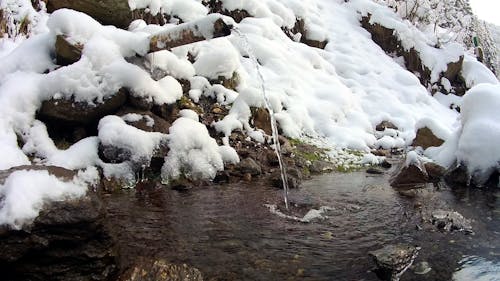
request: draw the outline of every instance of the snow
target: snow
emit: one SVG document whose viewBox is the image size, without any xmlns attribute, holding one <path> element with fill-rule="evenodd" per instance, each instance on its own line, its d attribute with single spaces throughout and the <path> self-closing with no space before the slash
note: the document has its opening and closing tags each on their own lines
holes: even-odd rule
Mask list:
<svg viewBox="0 0 500 281">
<path fill-rule="evenodd" d="M 480 84 L 469 90 L 463 98 L 461 109 L 461 125 L 453 135 L 439 148 L 431 149 L 425 153 L 435 159 L 441 164 L 448 167 L 454 163 L 465 164 L 469 174 L 477 184 L 483 184 L 488 178 L 493 171 L 499 169 L 500 157 L 500 149 L 493 140 L 500 138 L 500 116 L 497 111 L 500 105 L 500 84 Z"/>
<path fill-rule="evenodd" d="M 169 130 L 168 143 L 170 150 L 168 154 L 165 158 L 165 162 L 162 168 L 161 174 L 163 179 L 167 181 L 179 178 L 181 175 L 185 175 L 189 178 L 195 179 L 214 178 L 217 172 L 223 170 L 223 159 L 216 141 L 209 134 L 206 127 L 200 123 L 192 119 L 184 117 L 179 117 L 172 125 Z M 226 159 L 230 158 L 225 153 Z"/>
<path fill-rule="evenodd" d="M 96 168 L 81 172 L 71 181 L 63 181 L 59 179 L 45 170 L 21 170 L 11 173 L 0 186 L 0 198 L 2 198 L 2 203 L 0 206 L 0 225 L 8 225 L 14 229 L 20 229 L 25 225 L 31 223 L 38 215 L 45 203 L 79 198 L 87 192 L 88 186 L 98 179 L 98 174 Z"/>
<path fill-rule="evenodd" d="M 483 83 L 498 84 L 499 82 L 496 76 L 485 66 L 474 58 L 470 56 L 466 56 L 464 60 L 462 71 L 462 75 L 465 79 L 467 87 L 471 88 L 476 85 Z"/>
<path fill-rule="evenodd" d="M 121 118 L 117 116 L 110 115 L 101 119 L 98 126 L 98 138 L 100 143 L 105 146 L 110 146 L 126 150 L 126 151 L 130 152 L 130 161 L 137 167 L 149 164 L 149 161 L 162 142 L 166 141 L 166 135 L 155 132 L 146 132 L 129 125 Z"/>
<path fill-rule="evenodd" d="M 152 15 L 156 15 L 161 12 L 173 16 L 177 16 L 185 22 L 195 20 L 200 18 L 204 16 L 208 13 L 208 9 L 200 3 L 196 1 L 174 0 L 129 0 L 128 3 L 131 10 L 142 9 L 147 9 Z"/>
</svg>

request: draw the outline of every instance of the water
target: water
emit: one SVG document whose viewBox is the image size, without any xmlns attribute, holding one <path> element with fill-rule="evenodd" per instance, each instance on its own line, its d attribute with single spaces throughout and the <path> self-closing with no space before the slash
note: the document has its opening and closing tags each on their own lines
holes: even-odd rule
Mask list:
<svg viewBox="0 0 500 281">
<path fill-rule="evenodd" d="M 280 144 L 279 141 L 279 135 L 276 121 L 274 116 L 274 112 L 270 101 L 265 88 L 265 81 L 263 76 L 260 70 L 260 65 L 255 55 L 252 50 L 247 37 L 239 30 L 235 27 L 233 27 L 233 31 L 242 39 L 243 47 L 247 53 L 251 61 L 257 72 L 261 88 L 262 93 L 264 98 L 266 108 L 269 112 L 272 131 L 273 143 L 274 149 L 278 159 L 283 187 L 285 208 L 288 210 L 289 209 L 288 196 L 289 189 L 287 175 L 286 171 L 286 167 L 282 157 Z"/>
<path fill-rule="evenodd" d="M 200 187 L 188 192 L 179 192 L 155 186 L 143 186 L 110 195 L 105 198 L 108 211 L 108 226 L 112 235 L 116 238 L 123 266 L 127 266 L 140 257 L 162 258 L 175 263 L 186 263 L 201 270 L 205 280 L 357 280 L 374 281 L 379 279 L 372 271 L 374 265 L 367 253 L 388 244 L 403 242 L 417 245 L 422 248 L 414 264 L 427 261 L 432 269 L 427 274 L 418 275 L 411 268 L 401 277 L 402 281 L 452 280 L 467 264 L 463 262 L 464 256 L 479 257 L 496 265 L 500 264 L 500 191 L 462 190 L 442 189 L 438 191 L 431 187 L 415 200 L 400 196 L 388 185 L 386 176 L 369 177 L 363 172 L 357 173 L 323 175 L 303 183 L 303 188 L 290 190 L 291 209 L 305 213 L 312 208 L 318 209 L 322 206 L 331 206 L 323 214 L 324 218 L 318 219 L 306 224 L 271 214 L 265 204 L 275 204 L 283 194 L 279 191 L 259 183 Z M 422 224 L 419 213 L 438 208 L 452 208 L 473 221 L 475 235 L 465 235 L 461 233 L 441 233 L 429 225 Z M 422 202 L 424 209 L 414 208 L 416 201 Z M 492 272 L 491 266 L 485 263 L 487 269 Z M 417 232 L 416 225 L 424 229 Z"/>
</svg>

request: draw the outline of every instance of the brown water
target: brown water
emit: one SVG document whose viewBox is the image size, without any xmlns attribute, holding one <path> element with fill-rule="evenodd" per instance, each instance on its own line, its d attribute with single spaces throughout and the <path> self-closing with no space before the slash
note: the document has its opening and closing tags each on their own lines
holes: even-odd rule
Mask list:
<svg viewBox="0 0 500 281">
<path fill-rule="evenodd" d="M 106 198 L 110 219 L 110 227 L 113 234 L 117 238 L 123 266 L 129 265 L 138 257 L 158 257 L 176 263 L 186 263 L 201 270 L 206 280 L 378 280 L 372 270 L 374 265 L 367 253 L 390 243 L 403 242 L 419 245 L 422 249 L 415 262 L 428 261 L 432 269 L 427 275 L 416 275 L 410 268 L 400 280 L 452 280 L 452 275 L 460 266 L 459 262 L 466 256 L 477 256 L 500 265 L 500 191 L 468 190 L 456 191 L 443 187 L 438 190 L 434 187 L 428 187 L 415 198 L 402 197 L 387 184 L 387 176 L 369 176 L 363 172 L 345 174 L 330 174 L 316 177 L 303 183 L 302 188 L 290 191 L 290 200 L 297 213 L 305 213 L 310 207 L 329 206 L 335 209 L 326 213 L 327 219 L 304 223 L 287 220 L 271 213 L 263 204 L 275 204 L 282 201 L 282 191 L 257 183 L 222 186 L 211 186 L 196 188 L 187 192 L 179 192 L 162 188 L 140 188 L 111 195 Z M 454 209 L 473 221 L 475 235 L 439 232 L 432 226 L 421 222 L 421 214 L 437 208 Z M 417 201 L 424 205 L 421 210 L 415 207 Z M 423 230 L 417 230 L 416 225 L 422 226 Z"/>
</svg>

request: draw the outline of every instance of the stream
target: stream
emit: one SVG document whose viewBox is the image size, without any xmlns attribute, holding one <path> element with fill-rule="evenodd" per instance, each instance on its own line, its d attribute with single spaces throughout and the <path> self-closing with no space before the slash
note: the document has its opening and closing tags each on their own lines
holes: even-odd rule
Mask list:
<svg viewBox="0 0 500 281">
<path fill-rule="evenodd" d="M 419 191 L 415 197 L 404 197 L 388 185 L 388 175 L 371 175 L 361 172 L 335 173 L 317 176 L 303 183 L 301 188 L 289 190 L 290 205 L 298 213 L 322 206 L 330 207 L 324 218 L 305 223 L 285 219 L 271 213 L 265 204 L 276 204 L 282 201 L 282 191 L 256 182 L 200 187 L 185 192 L 153 187 L 140 187 L 111 194 L 105 197 L 108 213 L 109 229 L 117 241 L 121 265 L 127 267 L 140 257 L 162 258 L 174 263 L 185 263 L 199 269 L 206 280 L 379 280 L 373 271 L 375 265 L 367 253 L 389 244 L 401 242 L 421 246 L 421 251 L 413 264 L 426 261 L 432 269 L 424 275 L 418 275 L 412 267 L 402 276 L 401 280 L 500 280 L 500 190 L 455 189 L 445 186 L 429 186 Z M 474 234 L 470 235 L 460 232 L 442 232 L 428 222 L 422 222 L 422 217 L 436 209 L 456 210 L 472 222 Z"/>
</svg>

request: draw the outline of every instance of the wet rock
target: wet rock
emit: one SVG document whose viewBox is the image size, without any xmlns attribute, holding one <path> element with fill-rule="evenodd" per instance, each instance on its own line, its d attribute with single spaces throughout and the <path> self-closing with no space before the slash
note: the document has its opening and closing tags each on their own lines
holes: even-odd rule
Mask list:
<svg viewBox="0 0 500 281">
<path fill-rule="evenodd" d="M 319 160 L 317 161 L 312 161 L 311 165 L 309 166 L 309 170 L 311 173 L 318 174 L 327 172 L 332 171 L 334 170 L 334 166 L 332 163 L 325 161 Z"/>
<path fill-rule="evenodd" d="M 404 244 L 396 244 L 394 245 L 388 245 L 382 248 L 375 251 L 369 252 L 369 254 L 373 259 L 377 267 L 377 275 L 384 280 L 388 280 L 393 281 L 399 280 L 402 275 L 412 264 L 414 260 L 417 256 L 420 249 L 420 247 L 413 246 Z"/>
<path fill-rule="evenodd" d="M 391 122 L 389 121 L 383 121 L 376 126 L 376 131 L 384 131 L 386 129 L 391 129 L 398 130 L 398 127 Z"/>
<path fill-rule="evenodd" d="M 66 124 L 84 124 L 97 123 L 99 119 L 106 115 L 115 113 L 127 100 L 127 94 L 125 90 L 120 90 L 114 95 L 95 105 L 91 105 L 85 102 L 75 102 L 74 100 L 58 99 L 52 99 L 43 101 L 38 113 L 38 119 L 43 120 L 48 120 L 65 123 Z"/>
<path fill-rule="evenodd" d="M 375 168 L 371 167 L 367 169 L 366 172 L 366 173 L 371 174 L 380 175 L 378 174 L 383 174 L 384 172 L 382 170 Z"/>
<path fill-rule="evenodd" d="M 100 142 L 98 149 L 98 153 L 99 157 L 103 162 L 108 163 L 114 163 L 112 164 L 121 163 L 127 161 L 130 159 L 132 155 L 131 151 L 125 148 L 109 145 L 104 145 Z"/>
<path fill-rule="evenodd" d="M 411 145 L 415 147 L 419 146 L 423 148 L 423 149 L 427 149 L 429 147 L 436 147 L 441 146 L 444 142 L 445 141 L 435 136 L 433 132 L 432 132 L 429 128 L 425 127 L 417 130 L 416 136 Z"/>
<path fill-rule="evenodd" d="M 413 267 L 413 272 L 418 275 L 424 275 L 430 272 L 432 269 L 427 261 L 423 261 L 418 263 Z"/>
<path fill-rule="evenodd" d="M 180 265 L 170 263 L 164 260 L 160 259 L 159 260 L 141 261 L 138 262 L 124 273 L 118 279 L 118 281 L 202 281 L 203 279 L 201 272 L 196 268 L 184 264 Z"/>
<path fill-rule="evenodd" d="M 302 172 L 298 169 L 294 167 L 288 167 L 287 170 L 287 179 L 288 187 L 292 189 L 293 188 L 299 188 L 303 178 L 303 176 Z M 270 177 L 271 181 L 271 185 L 278 188 L 283 188 L 283 183 L 281 173 L 279 169 L 278 169 L 273 172 L 272 173 Z"/>
<path fill-rule="evenodd" d="M 443 167 L 435 163 L 432 162 L 428 162 L 424 164 L 424 166 L 426 171 L 430 182 L 436 183 L 440 181 L 444 175 L 446 171 L 447 170 Z"/>
<path fill-rule="evenodd" d="M 391 186 L 398 187 L 413 188 L 421 186 L 429 181 L 429 177 L 425 171 L 416 165 L 412 164 L 406 166 L 401 164 L 391 178 L 390 181 Z"/>
<path fill-rule="evenodd" d="M 253 159 L 249 157 L 244 159 L 238 164 L 238 168 L 241 173 L 244 174 L 248 173 L 254 176 L 262 174 L 262 169 L 260 165 Z"/>
<path fill-rule="evenodd" d="M 21 230 L 12 230 L 4 226 L 0 227 L 0 270 L 3 280 L 108 280 L 114 273 L 116 269 L 115 255 L 112 240 L 104 227 L 105 211 L 101 200 L 95 192 L 90 190 L 82 198 L 45 204 L 39 215 L 28 228 Z M 45 170 L 63 180 L 71 180 L 76 173 L 73 171 L 58 167 L 32 166 L 22 166 L 0 172 L 0 182 L 4 181 L 10 173 L 20 170 Z"/>
<path fill-rule="evenodd" d="M 55 48 L 56 58 L 56 64 L 65 66 L 72 64 L 80 60 L 83 46 L 79 44 L 73 44 L 68 41 L 63 35 L 58 35 L 56 38 Z"/>
<path fill-rule="evenodd" d="M 386 160 L 383 160 L 379 165 L 383 168 L 384 168 L 388 169 L 392 167 L 392 164 Z"/>
<path fill-rule="evenodd" d="M 141 97 L 138 97 L 134 95 L 129 95 L 129 97 L 128 101 L 130 105 L 139 110 L 150 111 L 153 107 L 154 104 L 152 100 Z"/>
<path fill-rule="evenodd" d="M 431 213 L 432 224 L 441 230 L 446 231 L 462 231 L 466 233 L 473 233 L 472 228 L 470 221 L 465 218 L 459 213 L 455 211 L 436 210 Z"/>
<path fill-rule="evenodd" d="M 402 196 L 409 198 L 415 198 L 417 195 L 417 191 L 413 189 L 409 189 L 411 190 L 399 190 L 398 193 L 399 194 Z"/>
<path fill-rule="evenodd" d="M 469 185 L 470 182 L 468 173 L 467 168 L 463 165 L 459 165 L 446 171 L 444 178 L 447 183 L 454 185 L 465 186 Z"/>
</svg>

